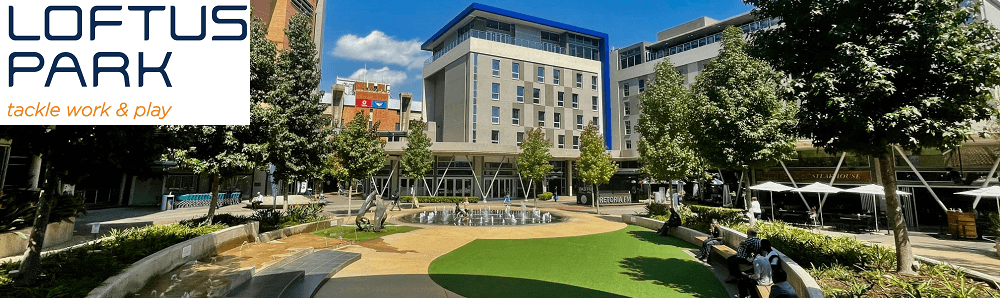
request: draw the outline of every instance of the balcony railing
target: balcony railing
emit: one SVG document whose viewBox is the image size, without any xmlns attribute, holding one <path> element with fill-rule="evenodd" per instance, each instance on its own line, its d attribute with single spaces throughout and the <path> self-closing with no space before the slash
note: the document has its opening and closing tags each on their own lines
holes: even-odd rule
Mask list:
<svg viewBox="0 0 1000 298">
<path fill-rule="evenodd" d="M 486 40 L 536 49 L 561 54 L 566 54 L 565 47 L 555 44 L 547 42 L 526 40 L 518 38 L 514 38 L 508 34 L 496 32 L 476 30 L 473 29 L 459 36 L 454 40 L 445 45 L 442 49 L 436 52 L 424 62 L 425 67 L 455 47 L 471 37 Z"/>
</svg>

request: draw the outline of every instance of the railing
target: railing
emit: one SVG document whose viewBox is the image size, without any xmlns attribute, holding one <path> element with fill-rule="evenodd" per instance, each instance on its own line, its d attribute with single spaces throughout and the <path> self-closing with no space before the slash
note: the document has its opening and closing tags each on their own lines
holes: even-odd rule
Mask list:
<svg viewBox="0 0 1000 298">
<path fill-rule="evenodd" d="M 471 37 L 481 39 L 531 48 L 561 54 L 566 54 L 566 48 L 562 46 L 548 42 L 536 41 L 514 38 L 508 34 L 490 31 L 471 30 L 459 36 L 453 41 L 448 43 L 440 50 L 436 52 L 423 63 L 425 67 L 442 56 L 455 47 Z"/>
</svg>

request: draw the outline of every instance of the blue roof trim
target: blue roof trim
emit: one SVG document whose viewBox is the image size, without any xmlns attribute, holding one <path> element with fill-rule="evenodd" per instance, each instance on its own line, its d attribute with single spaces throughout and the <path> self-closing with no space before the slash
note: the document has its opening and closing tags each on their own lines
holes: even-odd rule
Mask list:
<svg viewBox="0 0 1000 298">
<path fill-rule="evenodd" d="M 477 10 L 513 18 L 565 30 L 593 36 L 603 39 L 606 46 L 608 35 L 603 33 L 566 24 L 536 17 L 494 7 L 477 3 L 473 3 L 469 6 L 436 33 L 421 46 L 421 49 L 429 51 L 434 50 L 428 46 L 441 38 L 450 29 L 459 23 L 463 19 L 473 12 Z"/>
<path fill-rule="evenodd" d="M 610 62 L 609 57 L 610 53 L 608 45 L 609 43 L 608 39 L 605 35 L 602 47 L 602 57 L 603 97 L 603 103 L 604 107 L 603 111 L 605 144 L 608 150 L 613 150 L 613 141 L 614 135 L 612 131 L 610 120 L 611 120 L 611 108 L 610 85 L 610 68 L 609 66 Z"/>
</svg>

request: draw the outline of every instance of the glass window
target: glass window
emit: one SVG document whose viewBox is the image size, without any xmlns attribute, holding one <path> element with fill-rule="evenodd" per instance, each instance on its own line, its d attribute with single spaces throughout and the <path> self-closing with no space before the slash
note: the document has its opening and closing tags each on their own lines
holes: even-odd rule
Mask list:
<svg viewBox="0 0 1000 298">
<path fill-rule="evenodd" d="M 544 83 L 544 67 L 538 67 L 537 70 L 537 81 L 540 83 Z"/>
<path fill-rule="evenodd" d="M 561 71 L 559 70 L 553 70 L 553 79 L 554 79 L 553 83 L 557 85 L 560 83 L 560 77 Z"/>
<path fill-rule="evenodd" d="M 477 98 L 478 94 L 478 81 L 474 80 L 473 89 L 473 98 Z"/>
<path fill-rule="evenodd" d="M 625 133 L 626 135 L 630 135 L 632 134 L 632 130 L 631 123 L 630 121 L 625 121 Z"/>
<path fill-rule="evenodd" d="M 565 135 L 558 135 L 558 148 L 565 148 Z"/>
<path fill-rule="evenodd" d="M 545 121 L 545 112 L 543 111 L 539 111 L 538 114 L 538 126 L 540 127 L 544 127 Z"/>
<path fill-rule="evenodd" d="M 577 129 L 581 129 L 580 130 L 584 129 L 583 118 L 583 116 L 581 115 L 577 115 Z"/>
<path fill-rule="evenodd" d="M 496 77 L 499 77 L 500 73 L 500 60 L 498 60 L 494 59 L 493 61 L 492 59 L 492 75 Z"/>
<path fill-rule="evenodd" d="M 626 84 L 623 84 L 623 88 L 624 96 L 629 96 L 630 94 L 629 88 L 629 84 L 628 83 L 624 83 Z"/>
<path fill-rule="evenodd" d="M 541 89 L 535 88 L 533 90 L 533 103 L 536 104 L 540 104 L 540 90 Z"/>
<path fill-rule="evenodd" d="M 518 109 L 514 108 L 512 111 L 512 124 L 517 125 L 519 125 L 520 111 L 520 109 Z"/>
<path fill-rule="evenodd" d="M 600 125 L 599 118 L 597 117 L 593 117 L 592 122 L 592 124 L 599 127 Z"/>
<path fill-rule="evenodd" d="M 520 73 L 520 64 L 518 63 L 512 63 L 512 78 L 515 79 L 519 79 Z"/>
<path fill-rule="evenodd" d="M 495 100 L 499 100 L 500 96 L 500 84 L 498 83 L 493 83 L 492 86 L 492 99 Z"/>
<path fill-rule="evenodd" d="M 522 86 L 517 86 L 517 102 L 524 102 L 524 87 Z"/>
<path fill-rule="evenodd" d="M 492 109 L 492 123 L 495 124 L 499 124 L 500 114 L 500 108 L 496 106 L 493 106 Z"/>
<path fill-rule="evenodd" d="M 579 148 L 579 136 L 573 136 L 573 148 L 574 150 L 578 150 Z"/>
<path fill-rule="evenodd" d="M 472 143 L 476 143 L 477 141 L 477 130 L 474 128 L 473 127 L 472 134 Z"/>
<path fill-rule="evenodd" d="M 556 128 L 560 128 L 561 124 L 561 113 L 554 113 L 554 121 L 553 119 L 554 127 Z"/>
<path fill-rule="evenodd" d="M 473 107 L 473 112 L 472 116 L 473 123 L 474 125 L 477 121 L 477 112 L 478 108 L 476 104 L 474 102 Z"/>
<path fill-rule="evenodd" d="M 641 92 L 645 91 L 645 80 L 643 79 L 638 80 L 639 84 L 638 88 L 639 92 Z"/>
<path fill-rule="evenodd" d="M 564 105 L 564 92 L 558 92 L 557 95 L 557 106 L 559 107 L 563 107 Z"/>
<path fill-rule="evenodd" d="M 516 144 L 517 146 L 521 146 L 524 136 L 524 132 L 517 132 L 516 135 Z"/>
<path fill-rule="evenodd" d="M 491 142 L 494 144 L 499 144 L 500 134 L 499 130 L 492 130 L 491 133 Z"/>
<path fill-rule="evenodd" d="M 594 96 L 593 98 L 592 96 L 592 109 L 593 111 L 597 111 L 599 110 L 598 97 Z"/>
<path fill-rule="evenodd" d="M 630 102 L 626 101 L 624 103 L 623 101 L 624 109 L 624 114 L 627 116 L 631 115 L 630 114 Z"/>
<path fill-rule="evenodd" d="M 578 109 L 579 107 L 579 95 L 577 94 L 572 94 L 572 108 L 574 109 Z"/>
<path fill-rule="evenodd" d="M 582 88 L 582 85 L 583 75 L 578 73 L 576 76 L 576 87 L 578 88 Z"/>
<path fill-rule="evenodd" d="M 626 149 L 632 149 L 632 141 L 630 140 L 626 140 Z"/>
<path fill-rule="evenodd" d="M 592 76 L 592 90 L 597 90 L 597 86 L 598 84 L 597 80 L 597 76 Z"/>
</svg>

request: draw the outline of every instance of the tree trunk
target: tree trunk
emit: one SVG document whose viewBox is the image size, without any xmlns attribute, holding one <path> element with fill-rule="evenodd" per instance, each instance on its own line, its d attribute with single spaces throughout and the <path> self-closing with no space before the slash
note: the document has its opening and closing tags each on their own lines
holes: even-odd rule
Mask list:
<svg viewBox="0 0 1000 298">
<path fill-rule="evenodd" d="M 290 182 L 282 180 L 283 184 L 285 187 L 282 192 L 283 196 L 283 209 L 286 213 L 289 209 L 288 194 L 290 186 L 289 187 L 289 183 Z"/>
<path fill-rule="evenodd" d="M 214 214 L 215 215 L 218 203 L 218 198 L 221 186 L 220 179 L 221 174 L 215 173 L 211 174 L 212 178 L 211 187 L 211 198 L 207 216 L 206 220 L 203 223 L 203 225 L 213 225 Z"/>
<path fill-rule="evenodd" d="M 352 212 L 351 211 L 351 201 L 353 192 L 354 184 L 355 186 L 355 181 L 351 180 L 350 183 L 347 195 L 348 208 L 347 209 L 347 215 L 350 216 Z"/>
<path fill-rule="evenodd" d="M 598 185 L 595 183 L 593 184 L 594 188 L 594 201 L 596 208 L 597 214 L 600 215 L 600 208 L 598 190 Z"/>
<path fill-rule="evenodd" d="M 43 190 L 40 194 L 34 222 L 29 238 L 28 248 L 24 255 L 23 260 L 19 269 L 20 273 L 17 284 L 23 286 L 34 284 L 40 274 L 40 256 L 44 243 L 44 239 L 51 209 L 49 198 L 50 194 L 46 194 Z"/>
<path fill-rule="evenodd" d="M 41 272 L 40 264 L 41 258 L 41 254 L 44 244 L 44 239 L 51 210 L 51 206 L 50 197 L 59 194 L 60 188 L 59 182 L 53 180 L 53 171 L 50 163 L 46 169 L 44 184 L 48 190 L 48 194 L 44 191 L 39 192 L 38 204 L 32 230 L 29 236 L 29 241 L 27 250 L 24 254 L 22 262 L 19 268 L 19 275 L 16 284 L 20 286 L 25 286 L 34 284 Z"/>
<path fill-rule="evenodd" d="M 418 187 L 419 183 L 414 182 L 413 184 L 414 184 L 411 189 L 412 203 L 412 207 L 415 208 L 420 208 L 418 199 L 417 198 L 415 189 Z M 420 177 L 421 182 L 423 181 L 424 177 Z"/>
<path fill-rule="evenodd" d="M 894 232 L 894 237 L 896 249 L 897 269 L 897 273 L 903 275 L 917 275 L 912 267 L 914 260 L 912 252 L 906 224 L 903 217 L 902 208 L 896 192 L 897 184 L 894 163 L 894 155 L 892 146 L 887 146 L 882 155 L 878 159 L 882 183 L 885 189 L 887 206 L 886 210 L 889 226 Z"/>
<path fill-rule="evenodd" d="M 537 188 L 533 189 L 534 193 L 534 207 L 537 207 Z"/>
<path fill-rule="evenodd" d="M 747 170 L 744 170 L 742 174 L 744 178 L 743 183 L 744 189 L 743 187 L 744 200 L 745 206 L 747 210 L 749 210 L 751 206 L 751 194 L 750 185 L 751 187 L 750 180 L 750 176 Z"/>
</svg>

